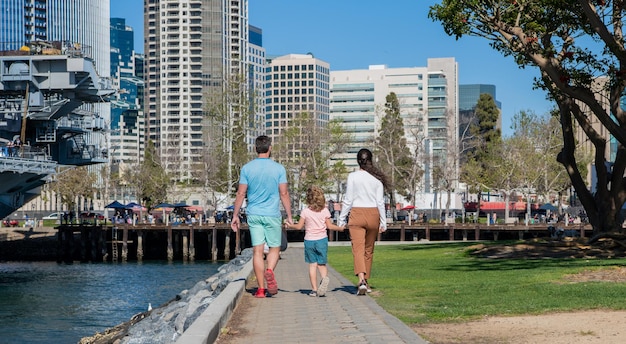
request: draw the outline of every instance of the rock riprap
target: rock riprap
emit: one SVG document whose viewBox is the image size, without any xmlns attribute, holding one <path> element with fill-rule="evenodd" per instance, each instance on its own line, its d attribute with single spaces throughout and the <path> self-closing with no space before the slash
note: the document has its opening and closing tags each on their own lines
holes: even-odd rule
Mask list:
<svg viewBox="0 0 626 344">
<path fill-rule="evenodd" d="M 192 289 L 185 290 L 163 305 L 148 311 L 134 315 L 130 320 L 89 337 L 83 337 L 78 344 L 145 344 L 160 343 L 165 344 L 174 343 L 195 320 L 209 307 L 211 303 L 232 280 L 239 270 L 252 259 L 252 249 L 248 248 L 230 262 L 219 267 L 217 273 L 197 283 Z"/>
</svg>

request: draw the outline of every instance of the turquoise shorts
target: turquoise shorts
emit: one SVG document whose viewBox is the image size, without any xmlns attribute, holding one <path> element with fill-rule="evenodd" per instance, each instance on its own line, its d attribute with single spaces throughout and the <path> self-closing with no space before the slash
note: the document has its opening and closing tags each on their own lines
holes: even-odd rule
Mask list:
<svg viewBox="0 0 626 344">
<path fill-rule="evenodd" d="M 305 252 L 304 251 L 305 262 L 310 264 L 315 263 L 322 265 L 326 265 L 328 260 L 327 256 L 328 248 L 328 237 L 317 240 L 304 240 L 304 244 Z"/>
<path fill-rule="evenodd" d="M 247 215 L 247 221 L 249 228 L 251 238 L 252 246 L 262 245 L 267 243 L 268 247 L 280 247 L 282 239 L 282 217 L 275 217 L 255 215 Z"/>
</svg>

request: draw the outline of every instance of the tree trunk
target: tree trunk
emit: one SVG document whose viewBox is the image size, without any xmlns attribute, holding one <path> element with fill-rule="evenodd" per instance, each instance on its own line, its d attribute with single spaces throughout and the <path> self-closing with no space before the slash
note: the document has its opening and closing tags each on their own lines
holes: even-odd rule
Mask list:
<svg viewBox="0 0 626 344">
<path fill-rule="evenodd" d="M 584 208 L 595 235 L 611 232 L 622 232 L 620 217 L 621 208 L 626 198 L 626 193 L 624 189 L 624 171 L 626 164 L 625 150 L 620 144 L 614 165 L 609 165 L 604 157 L 606 149 L 606 141 L 593 128 L 582 126 L 583 130 L 595 148 L 594 166 L 597 178 L 595 194 L 590 192 L 578 168 L 574 153 L 576 146 L 572 121 L 572 116 L 581 117 L 585 116 L 572 99 L 557 101 L 561 115 L 561 123 L 563 132 L 564 144 L 562 151 L 558 154 L 557 159 L 565 168 Z M 579 123 L 584 122 L 579 119 Z"/>
</svg>

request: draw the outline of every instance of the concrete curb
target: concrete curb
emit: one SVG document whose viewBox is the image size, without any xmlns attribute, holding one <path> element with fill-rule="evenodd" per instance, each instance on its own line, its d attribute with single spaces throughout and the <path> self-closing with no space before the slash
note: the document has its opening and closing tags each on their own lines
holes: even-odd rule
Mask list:
<svg viewBox="0 0 626 344">
<path fill-rule="evenodd" d="M 246 283 L 247 279 L 251 274 L 253 269 L 252 258 L 238 271 L 235 277 L 210 305 L 193 323 L 182 335 L 176 342 L 178 344 L 203 344 L 214 343 L 218 338 L 221 328 L 227 324 L 235 308 L 246 290 Z"/>
</svg>

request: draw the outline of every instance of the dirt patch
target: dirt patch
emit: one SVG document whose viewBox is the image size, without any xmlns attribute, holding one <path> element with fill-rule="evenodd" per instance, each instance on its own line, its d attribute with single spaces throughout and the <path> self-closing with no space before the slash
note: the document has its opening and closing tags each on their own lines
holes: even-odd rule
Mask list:
<svg viewBox="0 0 626 344">
<path fill-rule="evenodd" d="M 214 344 L 236 344 L 242 338 L 246 338 L 252 335 L 245 327 L 245 313 L 253 307 L 258 307 L 259 303 L 257 302 L 251 302 L 251 298 L 243 296 L 239 301 L 226 326 L 220 329 L 220 334 Z M 254 289 L 256 285 L 256 281 L 252 275 L 246 282 L 246 290 L 249 291 Z"/>
<path fill-rule="evenodd" d="M 624 325 L 626 318 L 626 311 L 602 311 L 573 312 L 531 316 L 497 317 L 489 317 L 476 321 L 454 324 L 430 324 L 414 326 L 413 330 L 432 344 L 519 344 L 540 343 L 563 344 L 621 344 L 626 342 L 626 329 Z"/>
</svg>

